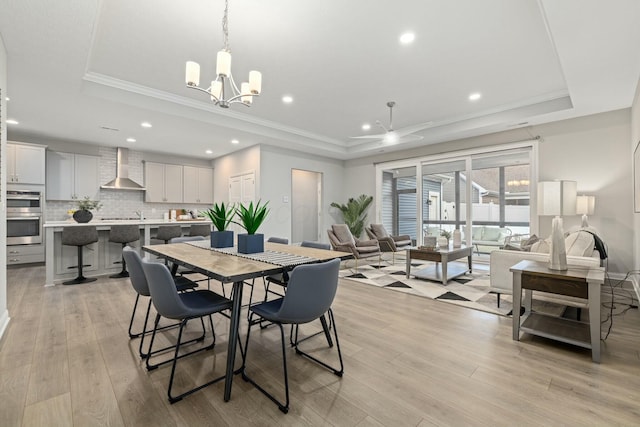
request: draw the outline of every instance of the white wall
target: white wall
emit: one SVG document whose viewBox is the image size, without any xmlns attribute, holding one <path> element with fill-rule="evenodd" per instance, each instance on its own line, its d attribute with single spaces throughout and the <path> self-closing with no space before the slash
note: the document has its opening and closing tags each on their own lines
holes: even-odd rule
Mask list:
<svg viewBox="0 0 640 427">
<path fill-rule="evenodd" d="M 634 178 L 633 173 L 633 157 L 636 146 L 640 140 L 640 83 L 637 87 L 631 110 L 631 115 L 630 150 L 629 160 L 628 162 L 632 170 L 631 181 L 632 189 L 634 184 L 633 181 Z M 633 259 L 634 262 L 633 266 L 634 270 L 640 269 L 640 233 L 634 232 Z M 640 213 L 635 213 L 633 205 L 631 211 L 634 218 L 634 231 L 640 230 Z M 640 168 L 640 165 L 635 166 Z"/>
<path fill-rule="evenodd" d="M 0 138 L 0 238 L 0 338 L 1 338 L 9 322 L 9 315 L 7 307 L 7 286 L 6 263 L 6 168 L 6 128 L 5 124 L 7 107 L 5 99 L 7 95 L 7 57 L 4 43 L 0 35 L 0 127 L 1 131 Z"/>
<path fill-rule="evenodd" d="M 609 269 L 613 272 L 623 273 L 636 268 L 635 258 L 632 254 L 634 229 L 632 179 L 629 149 L 629 141 L 631 137 L 631 116 L 629 108 L 622 110 L 473 138 L 426 146 L 420 148 L 359 159 L 346 161 L 345 180 L 350 185 L 345 189 L 351 194 L 375 194 L 375 176 L 374 163 L 437 154 L 459 150 L 530 139 L 540 134 L 538 173 L 540 180 L 569 179 L 578 181 L 578 192 L 596 196 L 595 214 L 589 218 L 590 225 L 598 229 L 609 250 Z M 580 226 L 580 216 L 565 218 L 565 230 Z M 540 235 L 550 234 L 550 219 L 542 218 L 540 222 Z"/>
<path fill-rule="evenodd" d="M 268 146 L 261 146 L 261 178 L 262 182 L 260 195 L 263 200 L 268 200 L 271 211 L 262 231 L 267 236 L 274 236 L 291 238 L 291 179 L 292 169 L 298 169 L 322 173 L 323 178 L 322 187 L 322 215 L 320 229 L 324 230 L 331 224 L 335 222 L 332 218 L 333 208 L 329 207 L 332 202 L 346 202 L 345 195 L 344 163 L 340 161 Z M 325 232 L 320 232 L 321 241 L 328 242 L 328 238 Z M 284 202 L 286 197 L 290 202 Z"/>
</svg>

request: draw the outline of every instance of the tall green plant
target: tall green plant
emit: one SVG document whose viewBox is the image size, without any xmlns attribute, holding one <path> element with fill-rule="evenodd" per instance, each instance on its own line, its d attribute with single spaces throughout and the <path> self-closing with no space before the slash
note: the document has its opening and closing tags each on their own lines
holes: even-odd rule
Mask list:
<svg viewBox="0 0 640 427">
<path fill-rule="evenodd" d="M 362 234 L 367 217 L 367 211 L 373 201 L 373 197 L 362 194 L 357 199 L 349 198 L 347 204 L 339 204 L 334 202 L 330 205 L 340 210 L 343 216 L 344 221 L 355 238 L 359 238 Z"/>
<path fill-rule="evenodd" d="M 242 204 L 235 208 L 235 213 L 240 220 L 240 222 L 232 221 L 233 223 L 237 224 L 246 230 L 249 235 L 255 234 L 258 229 L 265 219 L 269 211 L 267 207 L 268 201 L 262 205 L 260 199 L 255 205 L 251 201 L 248 207 Z"/>
<path fill-rule="evenodd" d="M 209 209 L 203 212 L 212 222 L 215 229 L 219 231 L 225 231 L 228 227 L 232 220 L 235 214 L 235 204 L 230 204 L 226 206 L 223 201 L 221 204 L 215 203 L 212 208 Z"/>
</svg>

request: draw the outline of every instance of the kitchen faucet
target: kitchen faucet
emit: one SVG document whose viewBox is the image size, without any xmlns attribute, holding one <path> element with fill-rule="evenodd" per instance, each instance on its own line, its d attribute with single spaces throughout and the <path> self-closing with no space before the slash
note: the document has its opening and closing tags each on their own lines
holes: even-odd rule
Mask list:
<svg viewBox="0 0 640 427">
<path fill-rule="evenodd" d="M 138 211 L 136 211 L 134 212 L 138 215 L 140 220 L 144 220 L 144 214 L 142 210 Z"/>
</svg>

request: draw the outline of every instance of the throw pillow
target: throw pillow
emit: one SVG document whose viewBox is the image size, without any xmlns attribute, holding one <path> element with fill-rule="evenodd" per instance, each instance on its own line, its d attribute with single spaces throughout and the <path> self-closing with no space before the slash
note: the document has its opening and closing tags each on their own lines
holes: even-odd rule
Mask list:
<svg viewBox="0 0 640 427">
<path fill-rule="evenodd" d="M 520 246 L 522 251 L 531 251 L 533 244 L 539 241 L 540 239 L 534 234 L 527 239 L 521 242 L 521 246 Z"/>
<path fill-rule="evenodd" d="M 549 241 L 545 239 L 540 239 L 532 245 L 530 250 L 531 252 L 542 253 L 550 253 L 550 249 L 551 245 L 550 241 Z"/>
<path fill-rule="evenodd" d="M 333 224 L 332 227 L 334 233 L 338 239 L 342 243 L 348 243 L 355 244 L 355 240 L 353 236 L 348 228 L 346 224 Z"/>
<path fill-rule="evenodd" d="M 565 239 L 566 252 L 568 256 L 575 256 L 590 257 L 592 254 L 594 249 L 595 243 L 593 236 L 590 233 L 579 231 L 575 233 L 572 233 L 568 236 Z"/>
<path fill-rule="evenodd" d="M 386 230 L 382 224 L 371 224 L 371 229 L 374 234 L 378 239 L 381 239 L 389 236 Z"/>
</svg>

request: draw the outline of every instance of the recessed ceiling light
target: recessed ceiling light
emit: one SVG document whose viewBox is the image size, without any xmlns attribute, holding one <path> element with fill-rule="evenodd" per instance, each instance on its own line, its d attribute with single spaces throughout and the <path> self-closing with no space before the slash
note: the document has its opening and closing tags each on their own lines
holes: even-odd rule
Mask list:
<svg viewBox="0 0 640 427">
<path fill-rule="evenodd" d="M 206 154 L 213 154 L 213 151 L 211 150 L 206 150 Z"/>
<path fill-rule="evenodd" d="M 292 103 L 293 101 L 293 100 L 292 96 L 286 95 L 282 97 L 282 101 L 285 103 Z"/>
<path fill-rule="evenodd" d="M 412 43 L 415 39 L 415 34 L 411 32 L 406 32 L 408 33 L 405 33 L 400 36 L 400 40 L 401 44 L 408 44 Z"/>
<path fill-rule="evenodd" d="M 469 95 L 469 100 L 474 101 L 479 100 L 481 98 L 481 94 L 479 93 L 473 93 Z"/>
<path fill-rule="evenodd" d="M 368 123 L 364 123 L 362 126 L 362 130 L 365 130 L 366 131 L 371 129 L 371 125 Z"/>
<path fill-rule="evenodd" d="M 6 101 L 10 101 L 10 97 L 6 97 L 5 99 Z"/>
<path fill-rule="evenodd" d="M 16 120 L 12 119 L 7 119 L 6 122 L 8 124 L 16 125 L 20 123 Z"/>
<path fill-rule="evenodd" d="M 231 142 L 233 144 L 239 144 L 239 140 L 235 139 L 232 139 Z"/>
<path fill-rule="evenodd" d="M 148 122 L 142 122 L 141 125 L 142 127 L 146 128 L 150 128 L 153 126 Z"/>
<path fill-rule="evenodd" d="M 134 138 L 130 138 L 132 137 L 126 139 L 126 141 L 130 143 L 132 143 L 136 142 L 136 139 Z"/>
</svg>

